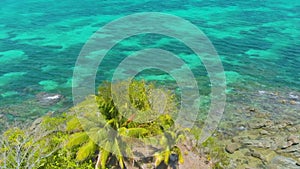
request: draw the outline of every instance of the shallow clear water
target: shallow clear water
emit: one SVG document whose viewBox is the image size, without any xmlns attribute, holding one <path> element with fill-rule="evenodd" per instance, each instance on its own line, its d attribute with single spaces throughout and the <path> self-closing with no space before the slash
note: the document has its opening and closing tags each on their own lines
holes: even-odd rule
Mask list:
<svg viewBox="0 0 300 169">
<path fill-rule="evenodd" d="M 211 40 L 220 56 L 225 70 L 229 97 L 234 97 L 235 92 L 243 91 L 256 92 L 260 90 L 279 91 L 300 91 L 300 1 L 296 0 L 286 1 L 282 0 L 228 1 L 219 0 L 201 1 L 135 1 L 131 0 L 121 1 L 113 0 L 107 1 L 85 0 L 87 1 L 27 0 L 23 1 L 3 0 L 0 3 L 0 101 L 1 112 L 11 118 L 34 118 L 51 110 L 57 110 L 71 105 L 71 91 L 73 70 L 78 55 L 82 47 L 92 34 L 105 24 L 117 18 L 138 12 L 162 12 L 172 14 L 188 20 L 199 27 Z M 191 59 L 193 54 L 187 47 L 169 38 L 155 35 L 144 35 L 130 38 L 115 46 L 99 67 L 96 84 L 99 84 L 102 80 L 109 79 L 119 62 L 131 52 L 151 47 L 159 47 L 173 52 L 181 57 L 191 68 L 198 81 L 202 94 L 209 94 L 209 81 L 204 66 L 196 59 Z M 50 107 L 41 107 L 35 101 L 35 95 L 40 92 L 60 93 L 66 97 L 63 103 Z M 149 80 L 159 80 L 159 83 L 169 86 L 175 86 L 174 80 L 162 72 L 155 70 L 143 72 Z"/>
</svg>

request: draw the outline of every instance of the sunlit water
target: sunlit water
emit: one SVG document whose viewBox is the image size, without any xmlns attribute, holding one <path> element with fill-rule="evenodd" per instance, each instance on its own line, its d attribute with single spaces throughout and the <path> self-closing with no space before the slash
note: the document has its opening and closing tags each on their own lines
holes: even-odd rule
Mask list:
<svg viewBox="0 0 300 169">
<path fill-rule="evenodd" d="M 61 111 L 72 105 L 72 76 L 75 63 L 81 49 L 90 36 L 102 26 L 115 19 L 138 12 L 162 12 L 175 15 L 183 18 L 194 24 L 205 33 L 212 42 L 220 56 L 225 70 L 227 85 L 228 104 L 241 103 L 247 105 L 260 102 L 261 98 L 256 101 L 254 95 L 260 96 L 259 91 L 279 92 L 286 96 L 291 92 L 300 92 L 300 1 L 269 0 L 243 1 L 234 0 L 230 1 L 198 1 L 194 0 L 188 1 L 136 1 L 130 0 L 122 1 L 116 0 L 104 1 L 88 0 L 84 1 L 30 0 L 19 1 L 7 0 L 1 0 L 0 7 L 0 113 L 11 119 L 19 119 L 36 118 L 50 111 Z M 109 80 L 118 64 L 123 59 L 132 52 L 151 47 L 161 48 L 171 51 L 185 61 L 191 68 L 197 80 L 202 95 L 210 94 L 209 80 L 205 68 L 187 47 L 175 40 L 163 36 L 153 35 L 141 35 L 124 40 L 112 49 L 99 67 L 96 80 L 96 85 L 105 80 Z M 36 102 L 36 94 L 41 92 L 59 93 L 65 96 L 63 101 L 53 106 L 43 107 Z M 149 80 L 155 80 L 171 89 L 176 87 L 175 80 L 163 72 L 156 70 L 149 70 L 141 74 Z M 244 98 L 249 94 L 252 97 Z M 204 101 L 203 106 L 208 103 Z"/>
</svg>

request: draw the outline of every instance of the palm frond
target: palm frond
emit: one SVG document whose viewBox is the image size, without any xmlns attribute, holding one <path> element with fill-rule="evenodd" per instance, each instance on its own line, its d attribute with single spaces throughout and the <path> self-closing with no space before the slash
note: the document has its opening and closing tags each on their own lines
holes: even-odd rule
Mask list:
<svg viewBox="0 0 300 169">
<path fill-rule="evenodd" d="M 164 163 L 167 164 L 169 163 L 169 158 L 171 154 L 171 153 L 170 149 L 167 148 L 163 154 L 164 154 Z"/>
<path fill-rule="evenodd" d="M 131 137 L 139 138 L 144 136 L 150 132 L 147 129 L 143 128 L 127 128 L 123 127 L 119 129 L 119 134 L 126 136 Z"/>
<path fill-rule="evenodd" d="M 156 167 L 164 160 L 164 156 L 163 153 L 159 152 L 157 152 L 157 154 L 156 152 L 154 156 L 155 158 L 155 167 Z"/>
<path fill-rule="evenodd" d="M 123 158 L 124 155 L 120 148 L 120 146 L 122 146 L 120 142 L 116 137 L 115 139 L 112 147 L 112 151 L 115 155 L 119 163 L 119 165 L 121 168 L 122 169 L 124 168 L 124 158 L 123 160 L 124 156 Z"/>
<path fill-rule="evenodd" d="M 82 130 L 81 124 L 77 117 L 72 118 L 70 121 L 67 122 L 66 131 L 69 132 L 75 131 L 78 130 Z"/>
<path fill-rule="evenodd" d="M 103 149 L 99 151 L 101 151 L 101 168 L 103 169 L 107 168 L 106 167 L 107 160 L 110 154 L 110 152 L 106 150 Z"/>
<path fill-rule="evenodd" d="M 80 145 L 88 141 L 89 140 L 89 136 L 84 132 L 80 132 L 78 133 L 72 134 L 68 140 L 66 144 L 67 149 L 68 148 L 71 148 L 75 146 Z"/>
<path fill-rule="evenodd" d="M 184 163 L 184 159 L 181 151 L 179 147 L 175 146 L 176 147 L 173 147 L 172 151 L 178 155 L 178 160 L 180 164 Z"/>
<path fill-rule="evenodd" d="M 81 147 L 80 148 L 77 153 L 76 158 L 76 160 L 80 161 L 84 161 L 85 160 L 89 157 L 95 153 L 97 147 L 95 143 L 91 140 L 85 144 Z"/>
<path fill-rule="evenodd" d="M 104 128 L 100 128 L 96 127 L 91 129 L 87 132 L 90 137 L 90 139 L 91 139 L 97 143 L 97 144 L 102 145 L 102 143 L 106 141 L 109 137 L 108 133 L 109 135 L 109 132 Z"/>
</svg>

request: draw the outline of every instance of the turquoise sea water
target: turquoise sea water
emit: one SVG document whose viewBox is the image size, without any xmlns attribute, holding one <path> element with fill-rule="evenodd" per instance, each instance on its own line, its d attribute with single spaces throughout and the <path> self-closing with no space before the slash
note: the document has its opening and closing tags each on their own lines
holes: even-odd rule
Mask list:
<svg viewBox="0 0 300 169">
<path fill-rule="evenodd" d="M 220 56 L 225 70 L 227 81 L 228 102 L 234 102 L 235 94 L 243 92 L 252 93 L 260 91 L 300 92 L 300 0 L 266 0 L 242 1 L 236 0 L 226 1 L 220 0 L 198 1 L 194 0 L 186 1 L 137 1 L 131 0 L 119 1 L 115 0 L 103 1 L 89 0 L 81 1 L 67 0 L 63 1 L 51 0 L 25 0 L 21 1 L 3 0 L 0 3 L 0 113 L 12 119 L 18 119 L 35 118 L 51 110 L 57 110 L 72 105 L 72 76 L 75 63 L 81 49 L 90 36 L 102 26 L 111 21 L 120 17 L 139 12 L 162 12 L 175 15 L 183 18 L 194 24 L 205 33 L 212 42 Z M 154 35 L 141 35 L 124 40 L 111 51 L 99 67 L 96 84 L 104 80 L 109 80 L 118 63 L 131 52 L 151 47 L 158 47 L 171 51 L 181 57 L 191 68 L 200 86 L 201 94 L 205 95 L 209 93 L 209 80 L 204 66 L 194 57 L 192 52 L 181 43 L 166 37 Z M 64 100 L 56 105 L 47 107 L 40 106 L 36 101 L 36 95 L 40 92 L 59 93 L 65 96 Z M 168 87 L 176 86 L 174 79 L 160 71 L 154 70 L 145 71 L 148 80 L 156 80 Z"/>
</svg>

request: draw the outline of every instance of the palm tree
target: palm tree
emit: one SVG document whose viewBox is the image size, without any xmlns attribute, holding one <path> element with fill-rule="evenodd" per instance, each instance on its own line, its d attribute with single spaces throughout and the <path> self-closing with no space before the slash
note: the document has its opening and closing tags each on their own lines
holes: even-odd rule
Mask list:
<svg viewBox="0 0 300 169">
<path fill-rule="evenodd" d="M 172 117 L 172 113 L 176 112 L 176 106 L 174 103 L 174 96 L 168 92 L 164 92 L 165 102 L 164 112 L 161 112 L 162 109 L 156 105 L 161 101 L 154 98 L 157 94 L 154 89 L 154 85 L 148 85 L 143 81 L 132 81 L 129 86 L 127 82 L 121 82 L 113 84 L 106 82 L 99 87 L 97 96 L 93 96 L 76 106 L 73 110 L 77 113 L 77 117 L 72 118 L 67 124 L 67 132 L 71 133 L 65 147 L 76 149 L 76 160 L 83 161 L 89 158 L 94 158 L 97 153 L 95 169 L 105 169 L 112 159 L 116 159 L 120 168 L 125 168 L 125 160 L 132 160 L 134 147 L 128 142 L 138 140 L 154 144 L 156 143 L 165 147 L 165 151 L 158 153 L 157 158 L 164 158 L 167 165 L 171 153 L 175 153 L 181 155 L 178 147 L 174 146 L 180 135 L 173 131 L 168 131 L 174 124 Z M 150 139 L 154 136 L 162 137 L 166 141 L 162 143 L 157 142 L 157 140 Z M 162 163 L 163 160 L 155 160 Z M 96 100 L 97 105 L 94 104 L 94 100 Z M 130 88 L 128 90 L 126 86 Z"/>
</svg>

